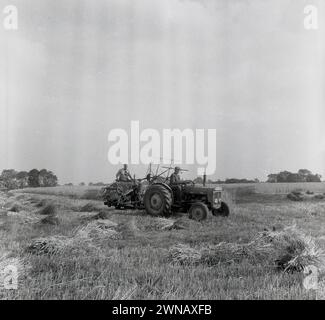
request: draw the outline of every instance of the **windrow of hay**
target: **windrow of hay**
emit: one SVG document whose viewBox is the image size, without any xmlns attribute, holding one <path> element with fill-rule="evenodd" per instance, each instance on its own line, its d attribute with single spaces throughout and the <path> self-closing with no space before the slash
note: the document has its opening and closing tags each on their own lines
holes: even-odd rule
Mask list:
<svg viewBox="0 0 325 320">
<path fill-rule="evenodd" d="M 145 235 L 140 230 L 137 225 L 137 223 L 135 218 L 133 215 L 133 217 L 127 220 L 124 223 L 120 223 L 117 227 L 117 231 L 120 232 L 121 236 L 124 240 L 129 239 L 129 240 L 133 238 L 140 238 L 144 239 L 145 237 Z"/>
<path fill-rule="evenodd" d="M 101 209 L 99 213 L 93 216 L 93 219 L 106 219 L 110 218 L 111 214 L 110 212 L 104 209 Z"/>
<path fill-rule="evenodd" d="M 43 224 L 52 225 L 59 225 L 61 221 L 59 217 L 56 215 L 49 215 L 39 221 Z"/>
<path fill-rule="evenodd" d="M 176 229 L 174 230 L 190 229 L 198 226 L 200 223 L 190 219 L 187 217 L 182 217 L 176 220 L 173 219 L 163 218 L 158 217 L 158 218 L 151 219 L 149 224 L 144 228 L 147 230 L 171 230 Z"/>
<path fill-rule="evenodd" d="M 184 244 L 179 244 L 172 246 L 169 250 L 169 256 L 172 261 L 175 262 L 182 264 L 199 264 L 201 261 L 202 255 L 200 251 L 189 246 Z"/>
<path fill-rule="evenodd" d="M 261 233 L 254 239 L 253 243 L 264 244 L 271 244 L 270 249 L 271 258 L 275 263 L 278 268 L 287 271 L 303 271 L 304 268 L 309 265 L 314 265 L 322 269 L 325 259 L 324 253 L 317 245 L 314 239 L 310 236 L 305 235 L 304 233 L 295 226 L 291 226 L 279 231 L 269 231 Z"/>
<path fill-rule="evenodd" d="M 54 255 L 62 253 L 67 247 L 71 245 L 73 240 L 71 238 L 63 236 L 53 236 L 49 237 L 43 237 L 35 239 L 32 242 L 27 248 L 27 251 L 30 253 L 37 254 L 41 254 Z"/>
<path fill-rule="evenodd" d="M 15 203 L 14 205 L 10 207 L 9 211 L 14 212 L 18 212 L 22 210 L 22 208 L 19 204 Z"/>
<path fill-rule="evenodd" d="M 27 198 L 27 202 L 28 201 L 32 204 L 37 204 L 41 201 L 40 200 L 38 197 L 33 197 L 35 196 Z"/>
<path fill-rule="evenodd" d="M 11 217 L 19 219 L 19 222 L 24 223 L 35 223 L 39 221 L 39 218 L 32 213 L 27 211 L 13 212 L 15 211 L 8 211 L 6 214 L 7 217 Z"/>
<path fill-rule="evenodd" d="M 294 192 L 289 193 L 287 196 L 288 199 L 292 201 L 303 201 L 303 198 L 301 193 L 296 191 L 292 191 Z"/>
<path fill-rule="evenodd" d="M 163 218 L 156 218 L 152 220 L 154 221 L 150 221 L 150 224 L 146 226 L 146 229 L 153 230 L 170 230 L 173 226 L 175 221 L 171 219 Z"/>
<path fill-rule="evenodd" d="M 108 211 L 104 209 L 101 209 L 99 213 L 95 213 L 95 214 L 92 212 L 85 213 L 81 216 L 78 218 L 82 221 L 86 222 L 96 220 L 103 220 L 108 219 L 111 217 L 111 213 Z"/>
<path fill-rule="evenodd" d="M 47 205 L 38 211 L 38 214 L 43 215 L 55 215 L 57 210 L 56 206 L 53 204 L 51 203 Z"/>
<path fill-rule="evenodd" d="M 289 200 L 296 201 L 302 201 L 310 199 L 321 200 L 325 199 L 325 195 L 320 193 L 316 194 L 314 192 L 308 191 L 304 194 L 300 191 L 298 190 L 296 190 L 286 195 Z"/>
<path fill-rule="evenodd" d="M 89 238 L 77 237 L 71 237 L 61 236 L 57 236 L 45 237 L 34 239 L 30 245 L 26 249 L 27 252 L 32 254 L 39 255 L 46 255 L 50 256 L 57 255 L 68 255 L 69 257 L 76 256 L 80 256 L 80 254 L 90 254 L 94 252 L 99 253 L 99 248 L 93 244 Z"/>
<path fill-rule="evenodd" d="M 80 212 L 91 212 L 98 211 L 98 209 L 95 204 L 94 204 L 90 202 L 86 204 L 80 208 L 79 209 Z"/>
<path fill-rule="evenodd" d="M 36 207 L 40 207 L 38 208 L 46 206 L 48 204 L 48 200 L 44 199 L 40 200 L 36 205 Z"/>
<path fill-rule="evenodd" d="M 40 220 L 41 225 L 42 224 L 49 225 L 59 225 L 61 221 L 57 214 L 57 207 L 52 203 L 50 203 L 46 205 L 37 212 L 40 215 L 46 216 Z"/>
<path fill-rule="evenodd" d="M 7 200 L 7 198 L 1 202 L 3 203 L 2 205 L 3 209 L 9 210 L 9 209 L 13 207 L 17 204 L 19 203 L 17 201 Z"/>
<path fill-rule="evenodd" d="M 75 237 L 84 238 L 90 238 L 97 241 L 109 239 L 118 239 L 119 237 L 119 233 L 116 229 L 117 225 L 115 222 L 108 220 L 98 220 L 88 223 L 87 225 L 77 229 L 75 235 Z"/>
<path fill-rule="evenodd" d="M 18 194 L 16 195 L 15 196 L 15 200 L 18 201 L 25 199 L 25 195 L 23 194 Z"/>
<path fill-rule="evenodd" d="M 314 265 L 321 268 L 324 261 L 324 254 L 317 246 L 314 240 L 310 237 L 305 235 L 294 226 L 286 228 L 281 231 L 266 231 L 259 234 L 250 243 L 240 244 L 223 242 L 216 245 L 203 248 L 192 248 L 186 245 L 179 244 L 170 248 L 169 255 L 171 261 L 183 264 L 202 264 L 215 265 L 220 263 L 239 262 L 246 259 L 253 264 L 266 264 L 288 272 L 298 271 L 302 272 L 307 265 Z"/>
<path fill-rule="evenodd" d="M 208 247 L 201 250 L 201 262 L 210 265 L 215 265 L 221 263 L 239 262 L 245 259 L 253 263 L 259 263 L 263 261 L 268 258 L 269 245 L 263 245 L 256 243 L 241 244 L 221 242 L 217 245 Z"/>
</svg>

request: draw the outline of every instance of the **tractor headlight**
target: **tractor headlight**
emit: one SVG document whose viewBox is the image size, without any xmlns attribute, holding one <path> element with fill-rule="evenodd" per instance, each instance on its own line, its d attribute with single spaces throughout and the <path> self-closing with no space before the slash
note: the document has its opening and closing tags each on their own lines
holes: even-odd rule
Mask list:
<svg viewBox="0 0 325 320">
<path fill-rule="evenodd" d="M 217 198 L 215 198 L 214 201 L 215 204 L 218 204 L 219 203 L 219 199 Z"/>
</svg>

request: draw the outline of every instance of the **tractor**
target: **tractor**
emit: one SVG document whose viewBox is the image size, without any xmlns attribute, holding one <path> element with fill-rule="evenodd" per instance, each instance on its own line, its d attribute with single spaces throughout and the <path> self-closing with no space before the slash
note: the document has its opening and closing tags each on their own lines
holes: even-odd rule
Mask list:
<svg viewBox="0 0 325 320">
<path fill-rule="evenodd" d="M 168 217 L 174 212 L 185 212 L 189 214 L 189 218 L 199 221 L 206 219 L 210 211 L 215 216 L 228 216 L 230 212 L 229 207 L 222 199 L 222 188 L 218 186 L 206 186 L 204 175 L 203 185 L 197 184 L 190 180 L 185 180 L 177 185 L 169 185 L 169 173 L 172 167 L 161 167 L 165 169 L 158 175 L 158 168 L 153 175 L 150 165 L 150 172 L 142 179 L 134 179 L 128 182 L 115 182 L 103 189 L 103 194 L 104 204 L 110 207 L 113 206 L 117 209 L 144 209 L 148 214 L 153 216 Z M 181 171 L 187 171 L 182 168 Z"/>
</svg>

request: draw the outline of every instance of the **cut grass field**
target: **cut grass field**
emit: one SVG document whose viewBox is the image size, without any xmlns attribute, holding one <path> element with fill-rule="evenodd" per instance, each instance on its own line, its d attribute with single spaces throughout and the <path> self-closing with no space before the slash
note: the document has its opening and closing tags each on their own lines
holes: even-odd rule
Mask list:
<svg viewBox="0 0 325 320">
<path fill-rule="evenodd" d="M 209 216 L 207 220 L 200 223 L 188 219 L 186 215 L 176 215 L 169 219 L 150 217 L 142 211 L 118 211 L 104 206 L 102 202 L 93 196 L 98 188 L 80 187 L 58 187 L 21 190 L 0 195 L 0 260 L 17 264 L 19 272 L 18 290 L 6 290 L 0 287 L 0 299 L 13 299 L 315 299 L 315 292 L 304 288 L 302 284 L 304 275 L 300 272 L 285 272 L 276 268 L 275 261 L 277 257 L 270 259 L 253 259 L 256 250 L 251 244 L 250 256 L 231 256 L 232 251 L 219 259 L 220 248 L 240 248 L 252 242 L 261 232 L 280 231 L 294 224 L 298 230 L 313 238 L 320 249 L 325 248 L 325 201 L 312 199 L 294 203 L 281 194 L 253 194 L 238 193 L 232 205 L 232 214 L 227 218 Z M 193 258 L 196 263 L 181 263 L 175 258 L 175 248 L 181 249 L 180 255 Z M 206 253 L 215 251 L 219 250 L 214 263 L 206 263 Z M 50 222 L 55 218 L 55 224 Z"/>
</svg>

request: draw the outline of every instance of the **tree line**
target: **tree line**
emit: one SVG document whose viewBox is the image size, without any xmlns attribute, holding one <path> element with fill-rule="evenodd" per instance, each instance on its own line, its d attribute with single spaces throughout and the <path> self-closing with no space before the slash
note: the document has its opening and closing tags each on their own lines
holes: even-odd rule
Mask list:
<svg viewBox="0 0 325 320">
<path fill-rule="evenodd" d="M 52 187 L 58 185 L 58 179 L 56 175 L 51 171 L 44 169 L 41 170 L 33 169 L 28 172 L 26 171 L 17 171 L 13 169 L 6 169 L 1 172 L 0 178 L 0 186 L 7 189 L 17 189 L 31 187 Z"/>
<path fill-rule="evenodd" d="M 243 183 L 258 183 L 259 181 L 257 178 L 253 180 L 245 179 L 232 178 L 228 178 L 224 180 L 216 180 L 216 181 L 209 179 L 205 182 L 208 184 L 226 184 Z M 203 179 L 202 177 L 198 177 L 194 179 L 195 184 L 196 183 L 201 184 L 203 183 Z"/>
<path fill-rule="evenodd" d="M 267 182 L 273 183 L 288 182 L 321 182 L 321 175 L 319 174 L 313 174 L 310 170 L 304 169 L 300 169 L 297 173 L 293 173 L 288 171 L 282 171 L 278 173 L 273 174 L 269 174 Z"/>
<path fill-rule="evenodd" d="M 295 173 L 288 171 L 282 171 L 278 173 L 273 173 L 268 175 L 266 182 L 271 183 L 280 183 L 285 182 L 289 183 L 300 182 L 321 182 L 322 175 L 318 174 L 313 174 L 310 170 L 306 169 L 301 169 Z M 221 184 L 244 183 L 257 183 L 260 181 L 257 179 L 252 180 L 248 179 L 228 178 L 224 180 L 219 180 L 213 181 L 209 179 L 207 181 L 208 184 Z M 203 184 L 203 177 L 198 177 L 194 179 L 194 183 Z"/>
</svg>

